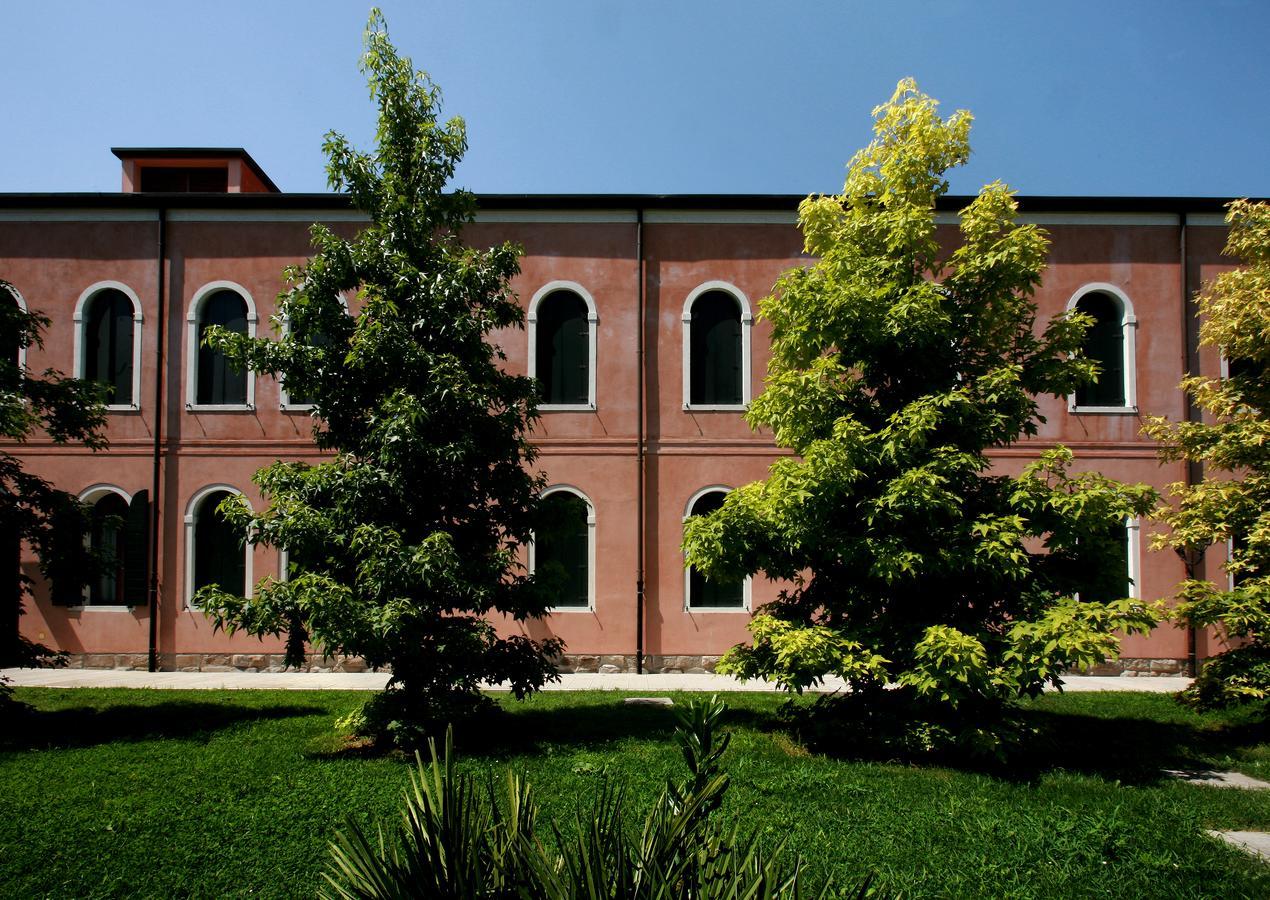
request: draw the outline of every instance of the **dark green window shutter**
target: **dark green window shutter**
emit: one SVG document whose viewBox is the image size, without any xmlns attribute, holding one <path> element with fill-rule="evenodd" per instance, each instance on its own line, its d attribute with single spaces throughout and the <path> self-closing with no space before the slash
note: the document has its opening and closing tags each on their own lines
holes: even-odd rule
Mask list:
<svg viewBox="0 0 1270 900">
<path fill-rule="evenodd" d="M 742 383 L 742 355 L 741 310 L 737 299 L 724 291 L 710 291 L 697 298 L 692 305 L 690 327 L 690 402 L 695 405 L 738 405 L 743 402 Z"/>
<path fill-rule="evenodd" d="M 149 563 L 150 503 L 147 489 L 136 493 L 128 507 L 124 530 L 124 545 L 123 564 L 124 570 L 122 603 L 131 606 L 143 606 L 148 604 L 149 574 Z"/>
<path fill-rule="evenodd" d="M 1105 293 L 1095 292 L 1084 296 L 1077 302 L 1076 309 L 1094 318 L 1095 323 L 1086 334 L 1083 348 L 1085 356 L 1097 362 L 1100 370 L 1097 382 L 1078 387 L 1076 394 L 1077 406 L 1110 407 L 1123 407 L 1126 402 L 1125 386 L 1123 313 L 1118 302 Z"/>
<path fill-rule="evenodd" d="M 230 594 L 243 597 L 246 585 L 244 545 L 237 534 L 217 511 L 216 506 L 230 494 L 222 491 L 208 495 L 200 502 L 195 512 L 194 559 L 194 590 L 214 584 Z"/>
<path fill-rule="evenodd" d="M 586 405 L 590 399 L 590 325 L 586 303 L 579 295 L 571 291 L 561 290 L 552 293 L 541 301 L 537 310 L 536 341 L 536 374 L 539 381 L 542 401 L 549 404 Z"/>
<path fill-rule="evenodd" d="M 551 494 L 542 501 L 542 524 L 535 534 L 535 570 L 545 580 L 553 580 L 558 586 L 558 592 L 554 607 L 586 608 L 590 605 L 589 508 L 588 503 L 576 494 L 562 490 Z"/>
<path fill-rule="evenodd" d="M 201 405 L 241 405 L 247 402 L 247 371 L 233 368 L 222 353 L 203 344 L 208 326 L 216 325 L 240 334 L 247 334 L 247 306 L 243 298 L 232 290 L 222 290 L 205 299 L 200 307 L 198 319 L 198 342 L 196 402 Z"/>
<path fill-rule="evenodd" d="M 133 355 L 133 307 L 129 298 L 120 290 L 108 289 L 94 294 L 88 302 L 85 350 L 85 379 L 101 383 L 109 389 L 109 403 L 120 405 L 132 405 Z"/>
<path fill-rule="evenodd" d="M 694 608 L 744 608 L 744 582 L 722 582 L 709 580 L 694 568 L 689 567 L 689 607 Z M 714 511 L 722 506 L 726 492 L 719 490 L 704 494 L 695 501 L 690 511 L 690 516 L 705 515 Z"/>
</svg>

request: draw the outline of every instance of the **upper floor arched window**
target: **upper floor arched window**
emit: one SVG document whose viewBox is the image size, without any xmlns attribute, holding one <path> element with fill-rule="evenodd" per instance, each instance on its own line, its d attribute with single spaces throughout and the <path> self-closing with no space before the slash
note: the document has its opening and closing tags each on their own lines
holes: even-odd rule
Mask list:
<svg viewBox="0 0 1270 900">
<path fill-rule="evenodd" d="M 573 282 L 555 281 L 541 288 L 531 300 L 528 316 L 529 346 L 529 374 L 539 382 L 541 409 L 594 409 L 596 404 L 596 342 L 598 322 L 594 301 L 585 289 Z"/>
<path fill-rule="evenodd" d="M 1136 385 L 1135 358 L 1136 320 L 1130 300 L 1120 289 L 1108 284 L 1093 284 L 1085 286 L 1071 298 L 1067 306 L 1091 317 L 1095 322 L 1086 333 L 1083 348 L 1084 355 L 1098 364 L 1099 374 L 1096 381 L 1080 386 L 1069 399 L 1069 410 L 1076 412 L 1131 412 L 1136 410 Z"/>
<path fill-rule="evenodd" d="M 187 405 L 197 408 L 222 409 L 252 408 L 254 400 L 254 375 L 249 370 L 234 368 L 221 351 L 205 346 L 204 339 L 209 328 L 214 325 L 239 334 L 255 336 L 256 313 L 249 295 L 241 286 L 226 282 L 214 282 L 201 289 L 193 299 L 187 319 L 189 335 L 189 377 L 191 401 Z"/>
<path fill-rule="evenodd" d="M 25 367 L 26 357 L 26 348 L 22 345 L 18 329 L 7 330 L 0 338 L 3 344 L 0 348 L 0 352 L 6 360 L 12 361 L 20 372 Z M 0 282 L 0 302 L 11 303 L 23 314 L 27 311 L 26 304 L 15 287 Z"/>
<path fill-rule="evenodd" d="M 131 289 L 119 282 L 101 282 L 90 287 L 81 294 L 74 313 L 76 347 L 75 376 L 102 384 L 107 389 L 107 406 L 118 409 L 132 409 L 139 406 L 140 336 L 142 317 L 139 299 Z"/>
<path fill-rule="evenodd" d="M 723 582 L 708 579 L 692 566 L 685 566 L 685 608 L 689 610 L 742 610 L 748 608 L 748 596 L 750 588 L 750 578 L 740 582 Z M 724 487 L 710 487 L 697 492 L 690 500 L 686 511 L 685 520 L 689 517 L 709 514 L 722 506 L 729 489 Z"/>
<path fill-rule="evenodd" d="M 684 405 L 687 409 L 742 409 L 749 403 L 750 338 L 751 316 L 747 300 L 739 290 L 723 282 L 710 282 L 699 287 L 690 294 L 685 304 L 683 318 Z"/>
<path fill-rule="evenodd" d="M 595 517 L 591 503 L 580 491 L 565 485 L 544 490 L 541 500 L 541 521 L 531 546 L 531 569 L 541 578 L 545 576 L 558 586 L 558 595 L 551 608 L 562 610 L 588 610 L 594 608 Z"/>
</svg>

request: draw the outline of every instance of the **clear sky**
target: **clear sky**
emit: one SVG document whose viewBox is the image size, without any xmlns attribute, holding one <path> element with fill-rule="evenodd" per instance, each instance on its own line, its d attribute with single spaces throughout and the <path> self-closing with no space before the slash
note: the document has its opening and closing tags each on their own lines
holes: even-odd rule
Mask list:
<svg viewBox="0 0 1270 900">
<path fill-rule="evenodd" d="M 579 193 L 807 193 L 840 189 L 846 159 L 869 138 L 870 109 L 888 98 L 899 78 L 910 75 L 948 111 L 968 107 L 975 115 L 972 161 L 952 177 L 953 192 L 970 193 L 998 177 L 1026 195 L 1270 196 L 1270 0 L 1060 0 L 896 0 L 668 2 L 661 0 L 383 0 L 393 41 L 443 87 L 447 114 L 466 118 L 471 146 L 456 181 L 478 192 Z M 325 191 L 321 136 L 332 128 L 367 146 L 373 112 L 356 65 L 369 4 L 342 0 L 185 2 L 1 0 L 0 191 L 117 191 L 121 176 L 110 146 L 243 146 L 284 191 Z"/>
</svg>

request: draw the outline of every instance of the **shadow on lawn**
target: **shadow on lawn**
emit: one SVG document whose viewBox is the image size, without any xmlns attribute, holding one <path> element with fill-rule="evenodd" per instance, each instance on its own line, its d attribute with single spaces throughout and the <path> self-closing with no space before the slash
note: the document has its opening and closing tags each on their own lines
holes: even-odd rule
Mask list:
<svg viewBox="0 0 1270 900">
<path fill-rule="evenodd" d="M 1270 721 L 1218 722 L 1164 722 L 1141 716 L 1102 716 L 1029 709 L 1024 720 L 1039 731 L 1035 738 L 1016 750 L 1005 764 L 986 768 L 989 773 L 1012 780 L 1033 780 L 1045 773 L 1061 769 L 1139 785 L 1155 784 L 1168 780 L 1162 769 L 1205 769 L 1213 766 L 1213 761 L 1239 755 L 1239 751 L 1270 742 Z"/>
<path fill-rule="evenodd" d="M 254 708 L 216 702 L 179 700 L 145 704 L 117 704 L 102 708 L 84 707 L 56 710 L 36 710 L 24 716 L 15 730 L 0 737 L 0 750 L 53 749 L 168 738 L 196 738 L 240 724 L 305 716 L 326 714 L 327 710 L 317 706 L 276 705 Z"/>
</svg>

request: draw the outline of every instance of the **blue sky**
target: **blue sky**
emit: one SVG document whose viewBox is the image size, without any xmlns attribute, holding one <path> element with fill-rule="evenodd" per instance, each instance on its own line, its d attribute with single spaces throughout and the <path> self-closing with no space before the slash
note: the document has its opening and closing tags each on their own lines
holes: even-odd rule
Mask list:
<svg viewBox="0 0 1270 900">
<path fill-rule="evenodd" d="M 467 119 L 471 148 L 455 180 L 478 192 L 579 193 L 805 193 L 840 189 L 846 159 L 869 138 L 870 110 L 889 96 L 899 78 L 911 75 L 949 111 L 968 107 L 975 115 L 972 161 L 952 176 L 953 192 L 967 193 L 998 177 L 1023 194 L 1213 196 L 1270 196 L 1270 0 L 997 2 L 968 0 L 801 2 L 614 0 L 454 0 L 382 2 L 394 42 L 444 88 L 447 114 Z M 22 2 L 0 4 L 1 191 L 116 191 L 120 173 L 109 146 L 195 145 L 244 146 L 285 191 L 325 191 L 321 139 L 332 128 L 367 146 L 372 112 L 356 62 L 369 4 L 331 0 L 303 2 Z"/>
</svg>

